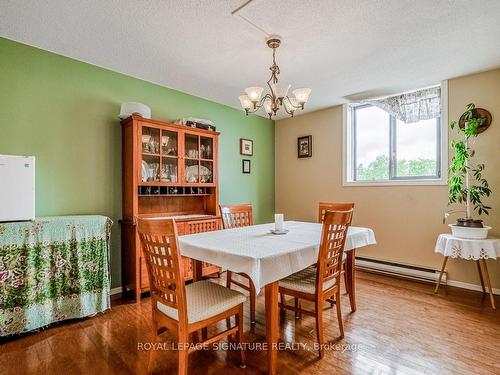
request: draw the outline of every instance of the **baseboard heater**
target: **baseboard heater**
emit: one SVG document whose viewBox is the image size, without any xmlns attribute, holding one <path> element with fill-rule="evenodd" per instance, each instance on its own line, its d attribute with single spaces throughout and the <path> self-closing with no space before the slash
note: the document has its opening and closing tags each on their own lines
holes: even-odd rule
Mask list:
<svg viewBox="0 0 500 375">
<path fill-rule="evenodd" d="M 439 276 L 440 270 L 418 266 L 392 262 L 360 257 L 356 257 L 356 269 L 362 270 L 368 272 L 376 273 L 391 276 L 431 283 L 437 282 Z M 444 272 L 441 282 L 442 284 L 446 284 L 447 278 L 446 272 Z"/>
</svg>

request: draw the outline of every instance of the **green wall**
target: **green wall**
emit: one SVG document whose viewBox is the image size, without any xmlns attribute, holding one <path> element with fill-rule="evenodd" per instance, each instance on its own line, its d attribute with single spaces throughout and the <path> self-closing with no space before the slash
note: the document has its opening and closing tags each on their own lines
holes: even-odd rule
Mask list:
<svg viewBox="0 0 500 375">
<path fill-rule="evenodd" d="M 80 214 L 100 214 L 108 216 L 114 221 L 111 260 L 113 286 L 120 286 L 120 241 L 118 221 L 121 217 L 121 140 L 120 125 L 117 116 L 122 102 L 135 101 L 144 103 L 151 107 L 153 119 L 174 120 L 180 117 L 193 116 L 213 120 L 221 133 L 219 162 L 220 188 L 220 201 L 224 203 L 252 202 L 257 222 L 271 221 L 274 210 L 274 122 L 254 115 L 246 117 L 242 111 L 124 75 L 5 39 L 0 38 L 0 154 L 36 155 L 36 216 Z M 242 174 L 239 150 L 239 138 L 254 139 L 254 153 L 251 174 Z"/>
</svg>

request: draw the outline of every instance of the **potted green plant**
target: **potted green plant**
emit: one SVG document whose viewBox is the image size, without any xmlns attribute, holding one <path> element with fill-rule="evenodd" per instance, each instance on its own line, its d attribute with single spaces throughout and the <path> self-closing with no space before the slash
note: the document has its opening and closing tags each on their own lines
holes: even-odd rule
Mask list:
<svg viewBox="0 0 500 375">
<path fill-rule="evenodd" d="M 454 152 L 449 168 L 450 176 L 448 181 L 449 189 L 449 196 L 448 205 L 457 204 L 461 204 L 465 205 L 465 210 L 452 210 L 445 213 L 445 220 L 450 214 L 461 212 L 465 213 L 465 217 L 458 218 L 456 224 L 450 224 L 453 235 L 464 238 L 481 239 L 487 237 L 488 231 L 492 227 L 484 226 L 482 220 L 473 217 L 473 212 L 477 211 L 477 215 L 488 214 L 491 208 L 483 203 L 482 198 L 490 196 L 491 191 L 487 181 L 483 176 L 485 168 L 485 164 L 473 164 L 472 159 L 475 154 L 475 150 L 471 147 L 480 127 L 484 125 L 485 118 L 478 116 L 474 103 L 471 103 L 466 106 L 466 111 L 462 116 L 459 122 L 453 120 L 450 124 L 451 129 L 457 129 L 461 139 L 452 141 L 451 146 Z"/>
</svg>

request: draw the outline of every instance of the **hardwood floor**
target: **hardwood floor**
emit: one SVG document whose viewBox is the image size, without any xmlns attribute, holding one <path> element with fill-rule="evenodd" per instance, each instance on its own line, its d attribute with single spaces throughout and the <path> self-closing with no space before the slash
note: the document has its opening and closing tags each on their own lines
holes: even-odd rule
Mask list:
<svg viewBox="0 0 500 375">
<path fill-rule="evenodd" d="M 357 293 L 357 311 L 351 315 L 347 296 L 343 295 L 342 303 L 345 333 L 344 341 L 334 342 L 339 333 L 334 308 L 325 310 L 325 339 L 333 342 L 331 350 L 326 350 L 323 360 L 319 360 L 313 346 L 316 340 L 314 318 L 304 315 L 301 320 L 295 320 L 293 312 L 289 312 L 281 320 L 281 337 L 284 343 L 299 343 L 307 345 L 305 349 L 280 351 L 278 357 L 278 371 L 282 374 L 500 374 L 500 314 L 490 309 L 488 298 L 479 293 L 449 287 L 440 289 L 440 296 L 433 295 L 433 286 L 358 272 Z M 176 337 L 167 332 L 158 340 L 154 338 L 150 321 L 151 305 L 147 297 L 139 304 L 130 304 L 119 299 L 115 301 L 112 310 L 92 318 L 60 324 L 40 332 L 0 341 L 0 374 L 25 374 L 176 374 L 177 354 L 169 349 Z M 239 353 L 235 350 L 203 350 L 190 355 L 189 374 L 264 374 L 266 370 L 266 352 L 257 350 L 247 350 L 247 369 L 239 368 Z M 257 325 L 250 331 L 249 316 L 245 316 L 245 340 L 255 346 L 264 343 L 264 300 L 262 292 L 257 299 Z M 153 344 L 157 345 L 156 349 L 150 348 Z M 220 323 L 222 329 L 226 323 Z"/>
</svg>

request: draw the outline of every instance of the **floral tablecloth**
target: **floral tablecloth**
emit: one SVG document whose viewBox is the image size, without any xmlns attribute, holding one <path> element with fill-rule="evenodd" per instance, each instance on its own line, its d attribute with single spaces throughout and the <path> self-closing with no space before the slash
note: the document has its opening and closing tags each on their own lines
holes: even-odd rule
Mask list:
<svg viewBox="0 0 500 375">
<path fill-rule="evenodd" d="M 110 308 L 109 291 L 110 287 L 109 264 L 109 244 L 112 221 L 108 217 L 92 215 L 74 216 L 41 217 L 30 222 L 0 223 L 0 337 L 34 330 L 58 321 L 89 316 Z"/>
</svg>

